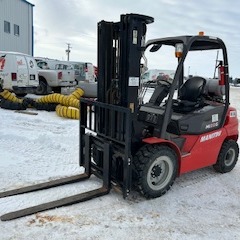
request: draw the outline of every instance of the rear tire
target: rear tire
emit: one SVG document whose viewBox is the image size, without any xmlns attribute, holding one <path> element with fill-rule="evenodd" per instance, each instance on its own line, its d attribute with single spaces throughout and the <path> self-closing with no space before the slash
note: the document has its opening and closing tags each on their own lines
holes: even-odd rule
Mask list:
<svg viewBox="0 0 240 240">
<path fill-rule="evenodd" d="M 238 160 L 239 150 L 239 148 L 237 142 L 233 140 L 226 140 L 223 144 L 222 146 L 216 163 L 213 167 L 217 172 L 224 173 L 230 172 L 235 166 Z"/>
<path fill-rule="evenodd" d="M 174 182 L 177 176 L 179 167 L 176 153 L 169 147 L 165 146 L 153 145 L 146 145 L 140 149 L 136 154 L 133 161 L 134 168 L 133 173 L 134 178 L 136 185 L 138 191 L 147 198 L 154 198 L 159 197 L 166 193 L 170 189 Z"/>
<path fill-rule="evenodd" d="M 39 84 L 35 92 L 37 95 L 46 95 L 47 93 L 48 86 L 47 83 L 43 82 L 44 81 L 39 81 Z"/>
</svg>

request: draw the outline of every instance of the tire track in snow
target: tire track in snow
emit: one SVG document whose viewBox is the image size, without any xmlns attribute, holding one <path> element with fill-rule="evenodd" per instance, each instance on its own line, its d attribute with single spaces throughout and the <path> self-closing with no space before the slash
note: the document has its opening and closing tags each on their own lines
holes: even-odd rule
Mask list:
<svg viewBox="0 0 240 240">
<path fill-rule="evenodd" d="M 215 170 L 211 167 L 203 169 L 202 169 L 188 173 L 182 175 L 177 178 L 174 184 L 175 185 L 178 187 L 183 188 L 189 187 L 190 186 L 195 185 L 204 181 L 216 178 L 221 176 L 222 175 L 214 171 Z"/>
</svg>

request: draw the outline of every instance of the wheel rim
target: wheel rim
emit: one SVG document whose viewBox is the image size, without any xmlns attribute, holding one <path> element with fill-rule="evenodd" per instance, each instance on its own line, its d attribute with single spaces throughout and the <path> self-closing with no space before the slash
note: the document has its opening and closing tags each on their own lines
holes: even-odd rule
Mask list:
<svg viewBox="0 0 240 240">
<path fill-rule="evenodd" d="M 225 157 L 225 161 L 224 162 L 226 166 L 231 166 L 235 159 L 235 154 L 236 156 L 235 151 L 233 148 L 230 148 L 227 152 Z"/>
<path fill-rule="evenodd" d="M 157 158 L 156 159 L 151 165 L 148 171 L 147 176 L 147 182 L 150 188 L 154 190 L 159 190 L 165 187 L 169 182 L 170 181 L 173 174 L 174 169 L 173 164 L 170 158 L 166 156 L 161 156 Z"/>
</svg>

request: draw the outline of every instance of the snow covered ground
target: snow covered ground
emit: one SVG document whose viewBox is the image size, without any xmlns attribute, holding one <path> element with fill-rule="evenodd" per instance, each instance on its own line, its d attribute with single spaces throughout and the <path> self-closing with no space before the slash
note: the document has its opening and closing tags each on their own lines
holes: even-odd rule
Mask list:
<svg viewBox="0 0 240 240">
<path fill-rule="evenodd" d="M 112 190 L 109 195 L 94 199 L 90 201 L 48 211 L 22 218 L 6 222 L 0 222 L 0 240 L 53 240 L 110 239 L 155 239 L 171 239 L 186 240 L 190 239 L 223 240 L 240 240 L 240 163 L 238 163 L 232 172 L 225 174 L 216 173 L 211 167 L 186 174 L 177 179 L 171 190 L 163 197 L 151 200 L 146 200 L 133 192 L 128 200 L 124 200 L 120 194 Z M 0 109 L 0 191 L 11 189 L 61 177 L 77 174 L 83 171 L 78 165 L 79 151 L 79 121 L 67 119 L 58 117 L 55 112 L 38 111 L 38 115 L 27 115 L 8 110 Z M 93 176 L 90 181 L 27 194 L 0 199 L 0 215 L 19 209 L 95 188 L 100 186 L 101 182 Z M 240 111 L 240 88 L 231 87 L 231 103 Z"/>
</svg>

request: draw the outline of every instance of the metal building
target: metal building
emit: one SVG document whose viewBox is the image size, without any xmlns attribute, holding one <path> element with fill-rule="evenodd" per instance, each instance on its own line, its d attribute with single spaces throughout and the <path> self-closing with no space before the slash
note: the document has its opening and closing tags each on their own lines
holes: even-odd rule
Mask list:
<svg viewBox="0 0 240 240">
<path fill-rule="evenodd" d="M 20 52 L 28 54 L 33 55 L 33 9 L 34 5 L 30 3 L 25 0 L 0 0 L 0 50 L 5 51 L 13 51 Z"/>
</svg>

